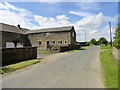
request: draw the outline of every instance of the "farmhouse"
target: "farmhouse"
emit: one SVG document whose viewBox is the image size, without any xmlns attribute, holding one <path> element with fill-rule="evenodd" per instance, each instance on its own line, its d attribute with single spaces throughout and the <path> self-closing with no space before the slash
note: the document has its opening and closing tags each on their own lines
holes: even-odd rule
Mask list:
<svg viewBox="0 0 120 90">
<path fill-rule="evenodd" d="M 21 28 L 19 24 L 16 28 L 16 26 L 14 26 L 6 24 L 0 23 L 0 32 L 2 36 L 2 44 L 0 44 L 0 47 L 4 48 L 23 47 L 29 47 L 27 46 L 38 47 L 36 48 L 46 50 L 51 49 L 49 50 L 53 49 L 57 50 L 61 48 L 73 49 L 76 48 L 76 32 L 75 34 L 74 26 L 59 27 L 53 28 L 40 29 L 36 30 L 31 30 L 23 28 Z"/>
</svg>

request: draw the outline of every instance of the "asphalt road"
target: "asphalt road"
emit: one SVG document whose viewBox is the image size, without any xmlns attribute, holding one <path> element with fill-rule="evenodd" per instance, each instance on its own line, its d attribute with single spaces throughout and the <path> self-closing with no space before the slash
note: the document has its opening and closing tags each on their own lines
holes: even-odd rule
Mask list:
<svg viewBox="0 0 120 90">
<path fill-rule="evenodd" d="M 100 47 L 96 46 L 92 47 L 91 47 L 86 50 L 81 50 L 70 53 L 66 53 L 58 57 L 54 56 L 48 58 L 49 60 L 35 65 L 34 64 L 32 68 L 18 72 L 16 72 L 3 76 L 3 79 L 2 84 L 3 88 L 104 88 L 104 86 L 102 80 L 102 75 L 100 63 L 99 58 Z M 53 59 L 51 58 L 53 57 Z"/>
</svg>

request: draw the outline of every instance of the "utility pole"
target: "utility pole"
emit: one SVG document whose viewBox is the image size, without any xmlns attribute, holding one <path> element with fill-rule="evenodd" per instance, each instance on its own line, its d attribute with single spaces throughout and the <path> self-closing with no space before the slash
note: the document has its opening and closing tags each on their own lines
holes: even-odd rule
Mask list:
<svg viewBox="0 0 120 90">
<path fill-rule="evenodd" d="M 111 22 L 109 22 L 110 30 L 110 44 L 112 48 L 112 38 L 111 27 Z"/>
<path fill-rule="evenodd" d="M 86 32 L 85 34 L 85 43 L 86 41 Z"/>
</svg>

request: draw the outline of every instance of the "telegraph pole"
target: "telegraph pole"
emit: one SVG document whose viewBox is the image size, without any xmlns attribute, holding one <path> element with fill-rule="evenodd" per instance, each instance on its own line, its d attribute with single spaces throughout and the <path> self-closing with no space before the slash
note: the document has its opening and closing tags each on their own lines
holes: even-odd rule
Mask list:
<svg viewBox="0 0 120 90">
<path fill-rule="evenodd" d="M 85 34 L 85 43 L 86 41 L 86 32 Z"/>
<path fill-rule="evenodd" d="M 109 22 L 110 30 L 110 44 L 112 48 L 112 38 L 111 27 L 111 22 Z"/>
</svg>

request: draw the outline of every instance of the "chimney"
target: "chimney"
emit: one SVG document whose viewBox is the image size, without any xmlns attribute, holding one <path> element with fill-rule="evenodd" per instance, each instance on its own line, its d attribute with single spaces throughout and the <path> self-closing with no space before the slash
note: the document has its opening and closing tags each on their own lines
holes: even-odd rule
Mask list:
<svg viewBox="0 0 120 90">
<path fill-rule="evenodd" d="M 17 25 L 19 29 L 21 29 L 20 26 L 20 24 Z"/>
</svg>

